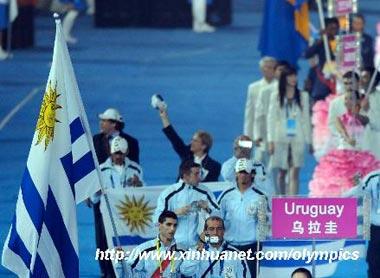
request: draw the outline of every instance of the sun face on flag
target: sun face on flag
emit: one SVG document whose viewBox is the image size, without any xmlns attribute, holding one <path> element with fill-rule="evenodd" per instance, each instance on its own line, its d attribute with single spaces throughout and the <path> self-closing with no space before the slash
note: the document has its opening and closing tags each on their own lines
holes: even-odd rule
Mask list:
<svg viewBox="0 0 380 278">
<path fill-rule="evenodd" d="M 138 199 L 133 195 L 131 199 L 125 194 L 125 201 L 121 201 L 120 204 L 116 206 L 119 211 L 121 218 L 126 224 L 129 228 L 131 232 L 140 232 L 145 233 L 145 229 L 148 228 L 150 223 L 152 223 L 152 218 L 154 207 L 149 207 L 149 201 L 144 201 L 144 195 Z"/>
<path fill-rule="evenodd" d="M 57 84 L 53 87 L 50 80 L 48 88 L 44 96 L 40 111 L 36 128 L 38 132 L 38 136 L 36 144 L 37 145 L 42 142 L 43 139 L 45 139 L 45 150 L 54 137 L 54 130 L 56 122 L 60 122 L 55 118 L 56 110 L 62 108 L 57 102 L 57 98 L 61 95 L 57 93 Z"/>
</svg>

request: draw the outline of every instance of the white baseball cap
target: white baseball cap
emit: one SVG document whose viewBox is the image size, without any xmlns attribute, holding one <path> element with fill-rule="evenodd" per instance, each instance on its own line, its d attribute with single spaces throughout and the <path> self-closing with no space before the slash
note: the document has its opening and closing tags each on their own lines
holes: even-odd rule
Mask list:
<svg viewBox="0 0 380 278">
<path fill-rule="evenodd" d="M 251 173 L 253 169 L 254 169 L 253 164 L 251 160 L 244 158 L 240 158 L 242 159 L 238 159 L 235 165 L 235 172 L 237 173 L 243 171 L 248 172 L 246 173 Z"/>
<path fill-rule="evenodd" d="M 118 152 L 127 153 L 128 149 L 128 142 L 123 138 L 119 136 L 117 136 L 113 138 L 111 142 L 111 154 Z"/>
<path fill-rule="evenodd" d="M 101 120 L 112 120 L 123 123 L 123 119 L 118 110 L 117 110 L 113 108 L 109 108 L 102 113 L 98 115 Z"/>
</svg>

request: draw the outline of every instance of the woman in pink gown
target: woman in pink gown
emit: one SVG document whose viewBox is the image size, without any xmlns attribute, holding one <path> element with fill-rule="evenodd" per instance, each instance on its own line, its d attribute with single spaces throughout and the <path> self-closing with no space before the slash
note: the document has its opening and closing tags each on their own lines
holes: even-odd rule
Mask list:
<svg viewBox="0 0 380 278">
<path fill-rule="evenodd" d="M 374 170 L 380 169 L 380 162 L 369 152 L 361 150 L 365 124 L 368 123 L 368 118 L 359 114 L 360 108 L 360 96 L 356 91 L 351 97 L 346 96 L 345 101 L 345 105 L 347 109 L 346 113 L 337 118 L 336 125 L 340 134 L 340 138 L 338 144 L 338 148 L 330 151 L 324 156 L 320 160 L 318 165 L 315 169 L 312 180 L 309 184 L 310 194 L 313 197 L 329 197 L 340 196 L 341 193 L 354 186 L 354 177 L 357 175 L 364 176 Z"/>
</svg>

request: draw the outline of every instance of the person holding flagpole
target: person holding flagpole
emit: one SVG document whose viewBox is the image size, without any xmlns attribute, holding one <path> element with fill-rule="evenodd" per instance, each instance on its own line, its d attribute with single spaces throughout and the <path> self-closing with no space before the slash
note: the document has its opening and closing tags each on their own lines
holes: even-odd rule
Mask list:
<svg viewBox="0 0 380 278">
<path fill-rule="evenodd" d="M 109 190 L 119 189 L 121 188 L 126 190 L 130 187 L 140 187 L 144 185 L 142 168 L 135 162 L 129 159 L 127 156 L 129 150 L 127 140 L 120 136 L 117 136 L 112 139 L 110 149 L 111 155 L 105 162 L 100 165 L 104 183 L 104 189 Z M 100 251 L 105 251 L 109 248 L 107 241 L 105 229 L 102 214 L 105 213 L 100 211 L 100 203 L 106 200 L 100 198 L 103 192 L 99 191 L 91 197 L 91 202 L 94 208 L 96 245 Z M 106 260 L 99 260 L 99 264 L 102 277 L 114 277 L 114 270 L 111 262 Z"/>
</svg>

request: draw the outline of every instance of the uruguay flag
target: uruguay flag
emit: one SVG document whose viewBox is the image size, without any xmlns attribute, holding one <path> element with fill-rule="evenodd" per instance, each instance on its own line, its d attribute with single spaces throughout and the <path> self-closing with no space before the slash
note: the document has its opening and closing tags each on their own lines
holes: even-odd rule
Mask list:
<svg viewBox="0 0 380 278">
<path fill-rule="evenodd" d="M 63 35 L 60 20 L 56 19 L 56 34 L 52 64 L 36 127 L 18 197 L 15 215 L 3 250 L 2 265 L 21 277 L 79 277 L 79 266 L 76 209 L 76 203 L 80 202 L 98 190 L 100 184 L 95 155 L 88 123 L 81 99 L 67 47 Z"/>
</svg>

